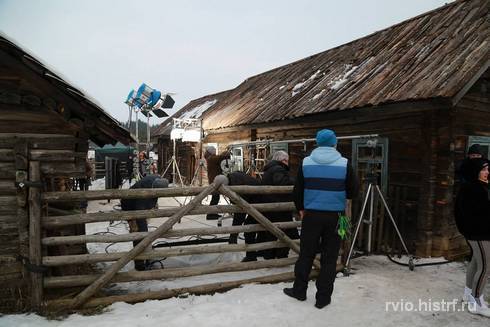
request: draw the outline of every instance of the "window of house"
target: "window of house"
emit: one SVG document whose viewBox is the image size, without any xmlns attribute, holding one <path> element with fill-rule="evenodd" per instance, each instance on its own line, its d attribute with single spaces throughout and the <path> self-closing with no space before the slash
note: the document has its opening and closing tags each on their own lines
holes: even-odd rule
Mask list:
<svg viewBox="0 0 490 327">
<path fill-rule="evenodd" d="M 244 167 L 243 162 L 243 147 L 239 146 L 241 147 L 234 147 L 232 148 L 231 157 L 234 163 L 233 169 L 231 170 L 236 171 L 243 171 Z"/>
<path fill-rule="evenodd" d="M 364 189 L 366 183 L 372 179 L 375 175 L 377 184 L 380 185 L 381 190 L 386 194 L 388 189 L 388 138 L 378 138 L 374 140 L 369 139 L 354 139 L 352 142 L 352 164 L 360 181 L 362 182 L 361 189 Z"/>
<path fill-rule="evenodd" d="M 272 157 L 273 154 L 278 151 L 286 151 L 284 152 L 288 153 L 288 143 L 274 143 L 270 144 L 270 156 Z"/>
</svg>

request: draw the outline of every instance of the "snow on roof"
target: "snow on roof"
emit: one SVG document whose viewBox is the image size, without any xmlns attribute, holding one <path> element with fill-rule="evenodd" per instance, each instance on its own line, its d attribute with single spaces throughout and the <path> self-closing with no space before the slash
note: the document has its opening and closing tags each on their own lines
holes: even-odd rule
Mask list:
<svg viewBox="0 0 490 327">
<path fill-rule="evenodd" d="M 342 87 L 347 82 L 349 77 L 358 67 L 359 66 L 345 65 L 345 68 L 346 72 L 342 75 L 339 76 L 335 78 L 331 81 L 329 83 L 330 89 L 335 90 L 336 90 Z"/>
<path fill-rule="evenodd" d="M 187 111 L 182 115 L 178 118 L 185 119 L 189 119 L 193 118 L 195 119 L 200 118 L 203 113 L 215 104 L 217 103 L 217 99 L 212 99 L 214 100 L 209 100 L 198 106 L 191 109 L 192 110 Z"/>
<path fill-rule="evenodd" d="M 321 72 L 321 70 L 317 70 L 314 74 L 309 77 L 306 81 L 299 83 L 295 85 L 292 91 L 292 96 L 294 96 L 298 93 L 302 91 L 301 90 L 303 87 L 304 86 L 310 82 L 316 79 Z"/>
</svg>

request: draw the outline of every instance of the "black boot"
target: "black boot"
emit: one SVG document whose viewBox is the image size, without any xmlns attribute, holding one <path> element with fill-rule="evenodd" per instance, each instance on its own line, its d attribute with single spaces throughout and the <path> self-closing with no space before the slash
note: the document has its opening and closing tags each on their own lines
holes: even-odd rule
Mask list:
<svg viewBox="0 0 490 327">
<path fill-rule="evenodd" d="M 329 298 L 327 299 L 317 299 L 315 305 L 316 308 L 321 309 L 323 308 L 331 303 L 331 299 Z"/>
<path fill-rule="evenodd" d="M 296 299 L 299 301 L 305 301 L 306 299 L 306 293 L 302 293 L 296 292 L 294 288 L 284 288 L 283 290 L 284 294 L 288 295 L 288 296 Z"/>
<path fill-rule="evenodd" d="M 242 262 L 246 262 L 257 261 L 257 258 L 253 256 L 246 256 L 240 261 Z"/>
<path fill-rule="evenodd" d="M 209 214 L 206 216 L 206 220 L 217 220 L 222 217 L 220 216 L 222 215 L 216 214 Z"/>
</svg>

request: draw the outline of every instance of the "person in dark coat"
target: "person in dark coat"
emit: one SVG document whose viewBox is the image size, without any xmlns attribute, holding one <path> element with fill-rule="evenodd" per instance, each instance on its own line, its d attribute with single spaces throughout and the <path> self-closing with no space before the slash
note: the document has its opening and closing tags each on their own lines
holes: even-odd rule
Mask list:
<svg viewBox="0 0 490 327">
<path fill-rule="evenodd" d="M 358 183 L 348 159 L 343 157 L 336 149 L 337 139 L 333 130 L 325 129 L 318 132 L 316 138 L 318 147 L 313 150 L 311 154 L 305 158 L 299 168 L 293 192 L 295 205 L 303 221 L 301 230 L 300 253 L 294 269 L 295 275 L 295 280 L 292 288 L 287 288 L 283 290 L 285 294 L 300 301 L 306 300 L 306 293 L 313 262 L 319 249 L 321 256 L 320 262 L 321 268 L 316 281 L 317 290 L 315 307 L 320 309 L 330 304 L 336 275 L 336 264 L 341 243 L 341 239 L 338 233 L 338 226 L 339 216 L 345 214 L 349 209 L 350 204 L 348 200 L 354 198 L 358 192 Z"/>
<path fill-rule="evenodd" d="M 239 185 L 260 185 L 260 181 L 253 177 L 241 171 L 236 171 L 238 172 L 233 172 L 228 175 L 229 183 L 230 186 Z M 232 225 L 235 226 L 254 224 L 257 223 L 254 218 L 246 213 L 234 213 Z M 257 232 L 244 232 L 245 244 L 255 244 Z M 248 194 L 244 194 L 240 196 L 249 203 L 259 203 L 260 199 L 260 195 Z M 245 256 L 242 260 L 242 262 L 255 261 L 257 260 L 257 253 L 254 251 L 248 251 Z M 231 244 L 236 244 L 238 240 L 238 234 L 231 234 L 229 242 Z"/>
<path fill-rule="evenodd" d="M 155 208 L 157 204 L 158 198 L 143 198 L 139 199 L 121 199 L 121 209 L 124 211 L 147 210 Z M 158 175 L 147 175 L 129 188 L 132 189 L 159 188 L 168 188 L 168 180 Z M 148 232 L 148 227 L 146 219 L 128 220 L 130 232 Z M 143 260 L 135 260 L 134 262 L 136 270 L 146 270 L 146 262 Z M 141 241 L 133 241 L 133 246 L 135 246 Z"/>
<path fill-rule="evenodd" d="M 483 294 L 490 272 L 490 195 L 488 179 L 489 171 L 489 165 L 488 160 L 481 158 L 476 158 L 468 161 L 466 168 L 466 178 L 461 187 L 458 193 L 455 204 L 455 219 L 458 230 L 465 238 L 473 251 L 473 255 L 467 269 L 464 299 L 468 304 L 468 310 L 472 313 L 490 317 L 490 310 L 487 303 L 485 302 Z"/>
<path fill-rule="evenodd" d="M 272 159 L 264 168 L 264 172 L 262 180 L 262 185 L 268 185 L 281 186 L 294 185 L 294 180 L 289 173 L 289 155 L 284 151 L 278 151 L 273 154 Z M 289 247 L 284 248 L 270 249 L 260 251 L 259 255 L 264 257 L 265 259 L 286 258 L 289 252 Z M 293 221 L 292 212 L 290 211 L 286 211 L 284 212 L 272 212 L 264 213 L 264 216 L 272 222 L 286 222 Z M 283 202 L 293 202 L 292 194 L 272 194 L 262 196 L 262 202 L 266 203 Z M 271 232 L 264 231 L 257 234 L 257 243 L 262 242 L 268 242 L 278 240 Z M 283 231 L 290 239 L 299 239 L 298 229 L 294 228 Z"/>
<path fill-rule="evenodd" d="M 149 163 L 148 157 L 145 151 L 140 151 L 138 155 L 139 161 L 138 170 L 140 177 L 144 177 L 147 176 Z"/>
<path fill-rule="evenodd" d="M 467 157 L 461 162 L 456 170 L 456 175 L 460 180 L 462 182 L 469 180 L 471 173 L 471 160 L 474 159 L 484 158 L 485 160 L 485 157 L 482 150 L 480 145 L 478 144 L 474 144 L 470 146 L 468 150 Z"/>
<path fill-rule="evenodd" d="M 229 152 L 227 151 L 221 155 L 216 155 L 216 148 L 212 146 L 208 146 L 205 152 L 204 157 L 207 163 L 207 171 L 208 181 L 211 185 L 217 175 L 221 175 L 223 173 L 221 167 L 221 162 L 226 159 L 230 158 Z M 220 195 L 218 192 L 214 192 L 211 198 L 210 205 L 216 205 L 219 203 Z M 216 214 L 207 214 L 206 217 L 207 220 L 215 220 L 219 219 L 220 215 Z"/>
</svg>

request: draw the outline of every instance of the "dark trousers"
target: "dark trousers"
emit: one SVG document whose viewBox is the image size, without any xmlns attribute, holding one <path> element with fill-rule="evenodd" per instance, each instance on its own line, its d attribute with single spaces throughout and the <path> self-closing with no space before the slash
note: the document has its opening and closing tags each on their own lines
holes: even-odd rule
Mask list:
<svg viewBox="0 0 490 327">
<path fill-rule="evenodd" d="M 337 212 L 306 211 L 303 219 L 300 240 L 300 253 L 297 261 L 295 265 L 295 281 L 293 287 L 296 294 L 306 294 L 310 274 L 316 253 L 321 252 L 321 258 L 320 260 L 321 266 L 320 272 L 316 282 L 317 291 L 316 296 L 317 301 L 329 301 L 333 291 L 336 274 L 336 264 L 340 247 L 341 239 L 337 232 L 338 216 Z"/>
<path fill-rule="evenodd" d="M 244 232 L 244 237 L 246 245 L 247 244 L 253 244 L 257 243 L 257 232 Z M 252 216 L 248 215 L 247 216 L 244 222 L 245 225 L 256 224 L 257 224 L 257 222 Z M 246 252 L 246 257 L 251 258 L 256 258 L 257 256 L 257 252 L 255 251 L 250 251 Z"/>
<path fill-rule="evenodd" d="M 282 248 L 276 248 L 263 250 L 259 251 L 258 256 L 264 257 L 264 259 L 287 258 L 289 253 L 289 247 Z M 268 218 L 272 223 L 281 222 L 292 222 L 293 220 L 292 216 L 290 212 L 284 213 L 270 213 L 266 214 L 266 218 Z M 257 243 L 276 241 L 279 239 L 271 233 L 267 231 L 262 231 L 257 233 Z M 297 228 L 293 228 L 284 230 L 284 233 L 291 239 L 299 239 L 299 236 Z"/>
<path fill-rule="evenodd" d="M 245 213 L 235 213 L 233 219 L 232 226 L 240 226 L 244 224 L 247 225 L 253 224 L 257 224 L 254 218 L 249 215 Z M 244 232 L 244 238 L 246 244 L 255 244 L 257 241 L 257 232 Z M 257 257 L 257 251 L 246 251 L 246 257 L 253 258 Z M 237 243 L 238 234 L 230 234 L 230 243 Z"/>
<path fill-rule="evenodd" d="M 220 194 L 218 193 L 213 193 L 211 198 L 210 205 L 217 205 L 219 202 L 220 198 Z M 206 219 L 211 220 L 220 218 L 219 217 L 219 215 L 217 214 L 207 214 Z"/>
<path fill-rule="evenodd" d="M 148 225 L 146 219 L 136 219 L 138 220 L 134 220 L 133 227 L 135 222 L 137 229 L 138 230 L 132 230 L 131 226 L 132 224 L 130 222 L 130 232 L 148 232 Z M 146 261 L 144 260 L 134 260 L 134 265 L 136 270 L 142 271 L 146 269 Z M 133 241 L 133 247 L 137 246 L 140 242 L 140 240 L 136 240 L 138 241 Z"/>
<path fill-rule="evenodd" d="M 233 216 L 232 226 L 239 226 L 243 225 L 247 215 L 246 213 L 234 213 Z M 232 233 L 234 234 L 230 234 L 230 238 L 229 243 L 232 244 L 237 244 L 238 240 L 238 233 Z"/>
</svg>

